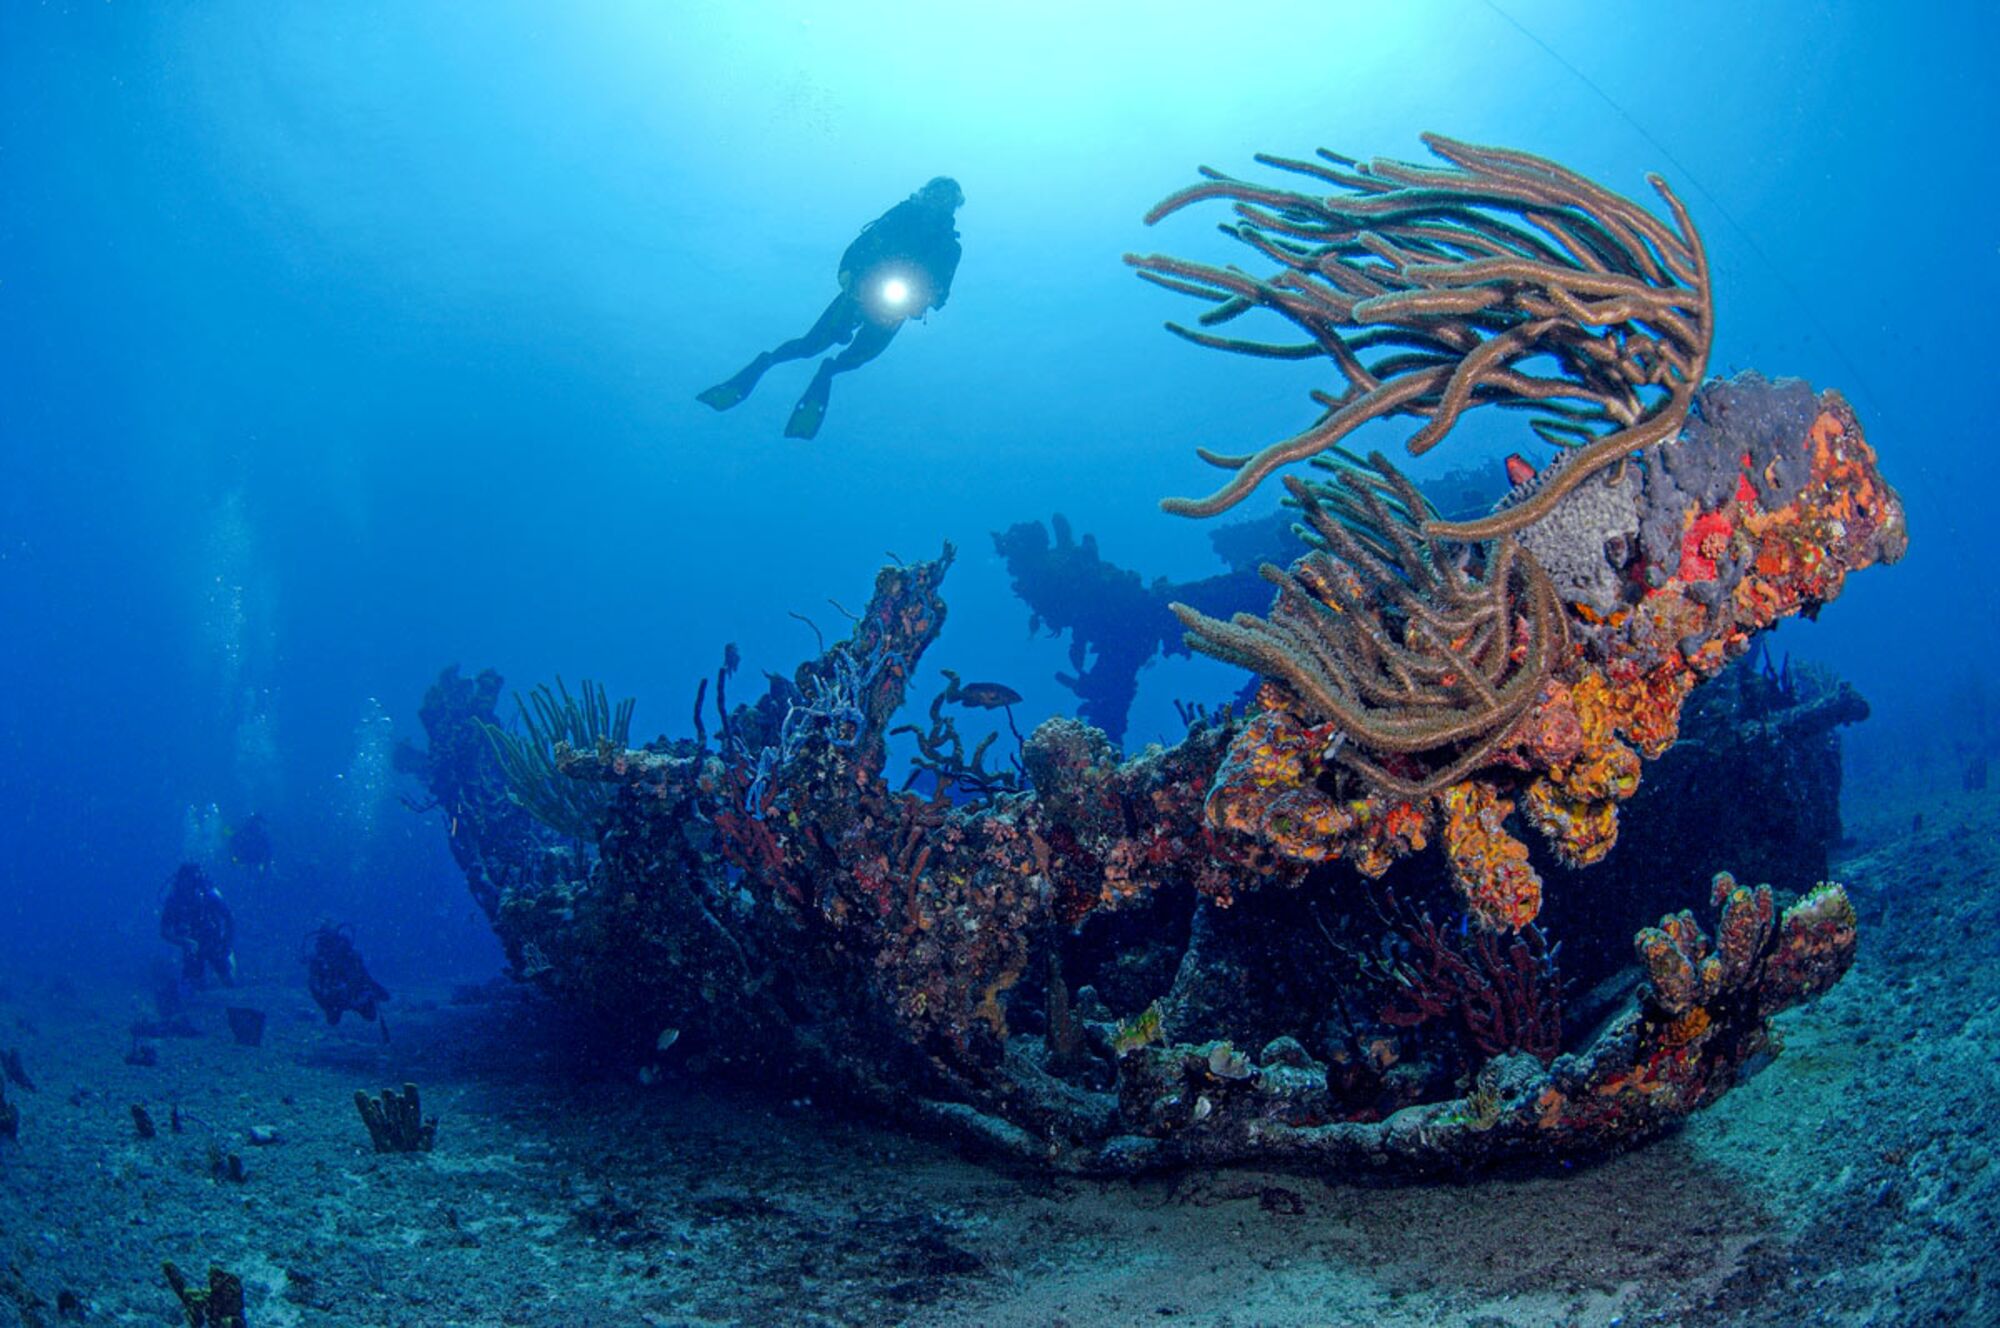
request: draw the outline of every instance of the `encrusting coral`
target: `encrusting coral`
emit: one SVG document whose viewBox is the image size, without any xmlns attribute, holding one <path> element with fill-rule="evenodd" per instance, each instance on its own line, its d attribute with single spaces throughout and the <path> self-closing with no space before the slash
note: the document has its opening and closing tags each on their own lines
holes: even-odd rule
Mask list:
<svg viewBox="0 0 2000 1328">
<path fill-rule="evenodd" d="M 1209 798 L 1207 821 L 1241 861 L 1312 863 L 1344 857 L 1369 875 L 1441 838 L 1468 908 L 1492 926 L 1519 927 L 1537 916 L 1541 888 L 1512 832 L 1497 824 L 1492 809 L 1506 801 L 1573 867 L 1599 862 L 1616 842 L 1618 807 L 1637 791 L 1643 758 L 1656 758 L 1675 741 L 1681 707 L 1694 686 L 1749 650 L 1752 638 L 1784 615 L 1815 613 L 1854 570 L 1900 558 L 1908 542 L 1902 509 L 1844 399 L 1791 381 L 1773 384 L 1748 375 L 1703 389 L 1696 426 L 1634 459 L 1629 540 L 1602 541 L 1596 555 L 1622 589 L 1618 608 L 1607 616 L 1574 603 L 1561 606 L 1566 644 L 1540 675 L 1532 701 L 1440 777 L 1421 765 L 1398 767 L 1403 754 L 1375 752 L 1370 724 L 1350 728 L 1298 679 L 1329 656 L 1321 642 L 1286 638 L 1296 658 L 1256 662 L 1267 678 L 1260 711 L 1237 737 Z M 1320 634 L 1359 633 L 1353 623 L 1396 609 L 1377 598 L 1334 620 Z M 1300 591 L 1273 609 L 1274 622 L 1298 616 Z M 1298 584 L 1310 584 L 1317 554 L 1307 554 Z M 1458 702 L 1476 716 L 1486 712 L 1462 694 Z M 1516 609 L 1514 631 L 1528 631 L 1526 615 Z M 1193 643 L 1210 648 L 1200 623 Z"/>
<path fill-rule="evenodd" d="M 556 882 L 471 863 L 469 881 L 508 880 L 492 916 L 521 970 L 566 999 L 647 1030 L 676 1029 L 675 1049 L 718 1069 L 803 1072 L 914 1119 L 1050 1167 L 1093 1172 L 1225 1159 L 1278 1158 L 1316 1165 L 1428 1169 L 1530 1154 L 1588 1151 L 1646 1137 L 1719 1094 L 1768 1039 L 1767 1017 L 1829 984 L 1852 957 L 1852 918 L 1824 891 L 1762 928 L 1765 893 L 1727 894 L 1713 944 L 1678 922 L 1663 923 L 1697 973 L 1716 952 L 1731 956 L 1695 1020 L 1639 1000 L 1585 1049 L 1565 1051 L 1543 942 L 1479 931 L 1447 941 L 1482 972 L 1455 1000 L 1470 1080 L 1441 1098 L 1387 1083 L 1420 1053 L 1422 1029 L 1384 1018 L 1360 1044 L 1382 1047 L 1376 1069 L 1359 1074 L 1324 1037 L 1331 967 L 1308 890 L 1255 890 L 1258 882 L 1304 883 L 1311 853 L 1334 849 L 1384 866 L 1438 829 L 1405 800 L 1330 801 L 1302 772 L 1325 751 L 1280 709 L 1194 728 L 1182 743 L 1122 760 L 1101 733 L 1072 720 L 1047 720 L 1030 736 L 1022 761 L 1031 787 L 961 806 L 893 788 L 883 738 L 921 655 L 941 626 L 943 560 L 885 568 L 855 634 L 730 716 L 736 748 L 725 754 L 684 739 L 644 749 L 571 751 L 562 772 L 611 791 L 587 874 Z M 1497 874 L 1533 880 L 1489 785 L 1464 780 L 1445 792 L 1446 838 Z M 476 712 L 433 709 L 433 748 L 453 752 Z M 1258 804 L 1273 817 L 1256 835 L 1215 823 L 1217 809 Z M 1454 967 L 1416 946 L 1403 961 L 1406 976 Z M 1231 941 L 1237 916 L 1272 916 L 1278 929 Z M 440 798 L 463 785 L 467 771 L 433 761 Z M 1294 745 L 1285 761 L 1249 739 L 1260 732 Z M 461 825 L 461 836 L 489 846 L 513 842 Z M 803 708 L 840 715 L 834 725 L 790 714 Z M 1121 934 L 1128 950 L 1093 953 Z M 1273 781 L 1259 794 L 1250 766 Z"/>
</svg>

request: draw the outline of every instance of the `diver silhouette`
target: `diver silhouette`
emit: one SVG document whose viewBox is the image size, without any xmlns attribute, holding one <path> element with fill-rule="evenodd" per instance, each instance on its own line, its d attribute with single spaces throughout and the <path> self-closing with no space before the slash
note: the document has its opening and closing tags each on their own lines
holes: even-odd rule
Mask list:
<svg viewBox="0 0 2000 1328">
<path fill-rule="evenodd" d="M 307 937 L 302 958 L 307 967 L 308 992 L 323 1012 L 329 1025 L 337 1025 L 344 1012 L 352 1011 L 365 1021 L 378 1021 L 385 1042 L 388 1037 L 386 1022 L 379 1013 L 379 1005 L 391 999 L 391 993 L 371 976 L 347 928 L 323 924 Z"/>
<path fill-rule="evenodd" d="M 943 306 L 962 253 L 953 218 L 965 198 L 955 179 L 938 177 L 867 225 L 843 253 L 838 270 L 839 292 L 806 333 L 758 355 L 734 376 L 698 395 L 697 399 L 721 412 L 744 401 L 767 370 L 779 363 L 806 358 L 843 343 L 846 349 L 822 361 L 789 418 L 784 434 L 809 440 L 818 433 L 828 405 L 832 379 L 881 355 L 906 319 Z"/>
<path fill-rule="evenodd" d="M 233 863 L 259 875 L 269 871 L 273 858 L 273 848 L 267 824 L 261 814 L 253 812 L 231 831 L 225 831 L 229 844 L 229 856 Z"/>
<path fill-rule="evenodd" d="M 171 880 L 161 908 L 160 931 L 161 938 L 181 949 L 183 980 L 199 986 L 211 968 L 226 986 L 236 985 L 235 930 L 233 916 L 222 896 L 197 863 L 182 863 Z"/>
</svg>

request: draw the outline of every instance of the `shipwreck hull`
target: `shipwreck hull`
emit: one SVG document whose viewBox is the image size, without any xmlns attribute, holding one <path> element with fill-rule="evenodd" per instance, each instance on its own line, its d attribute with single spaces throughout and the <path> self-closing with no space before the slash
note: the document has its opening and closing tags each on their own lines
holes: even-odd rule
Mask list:
<svg viewBox="0 0 2000 1328">
<path fill-rule="evenodd" d="M 450 823 L 453 852 L 521 978 L 628 1031 L 635 1050 L 709 1071 L 820 1084 L 1039 1166 L 1090 1173 L 1251 1160 L 1344 1171 L 1421 1172 L 1618 1148 L 1668 1129 L 1776 1051 L 1770 1018 L 1838 981 L 1855 953 L 1854 916 L 1840 887 L 1815 884 L 1836 822 L 1784 810 L 1833 807 L 1839 771 L 1833 728 L 1866 708 L 1831 681 L 1798 686 L 1761 664 L 1721 708 L 1694 709 L 1702 741 L 1663 758 L 1656 796 L 1637 798 L 1639 757 L 1668 753 L 1690 690 L 1747 653 L 1758 631 L 1836 596 L 1847 573 L 1902 553 L 1901 512 L 1845 404 L 1794 384 L 1715 384 L 1687 431 L 1634 461 L 1632 539 L 1599 540 L 1619 609 L 1569 605 L 1568 652 L 1497 761 L 1432 799 L 1356 794 L 1325 758 L 1329 744 L 1266 690 L 1264 709 L 1195 726 L 1177 745 L 1122 758 L 1102 733 L 1069 719 L 1044 722 L 1025 743 L 1019 792 L 941 757 L 927 797 L 889 771 L 887 733 L 947 612 L 939 589 L 952 557 L 883 569 L 854 633 L 697 739 L 553 751 L 559 774 L 609 791 L 591 843 L 563 837 L 522 810 L 487 742 L 501 683 L 446 672 L 423 706 L 430 751 L 409 758 Z M 1759 819 L 1713 817 L 1716 780 L 1732 805 L 1786 818 L 1798 850 L 1759 856 Z M 1556 897 L 1546 918 L 1572 955 L 1568 982 L 1520 899 L 1523 868 Z M 1610 853 L 1624 803 L 1634 840 L 1678 844 L 1674 858 Z M 1742 861 L 1780 895 L 1708 876 Z M 1512 848 L 1527 822 L 1556 850 Z M 941 728 L 926 751 L 963 751 Z"/>
</svg>

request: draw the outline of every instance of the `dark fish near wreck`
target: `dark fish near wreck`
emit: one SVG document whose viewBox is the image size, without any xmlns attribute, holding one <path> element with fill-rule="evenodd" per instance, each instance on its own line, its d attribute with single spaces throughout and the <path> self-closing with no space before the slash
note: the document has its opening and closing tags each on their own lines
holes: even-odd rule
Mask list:
<svg viewBox="0 0 2000 1328">
<path fill-rule="evenodd" d="M 1006 685 L 994 682 L 973 682 L 960 685 L 957 689 L 955 700 L 968 707 L 986 709 L 1000 709 L 1020 703 L 1023 699 L 1022 695 Z"/>
</svg>

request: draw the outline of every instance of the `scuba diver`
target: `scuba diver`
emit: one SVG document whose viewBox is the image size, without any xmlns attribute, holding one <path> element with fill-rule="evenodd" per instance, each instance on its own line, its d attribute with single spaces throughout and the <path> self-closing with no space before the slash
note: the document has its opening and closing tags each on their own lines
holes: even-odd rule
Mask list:
<svg viewBox="0 0 2000 1328">
<path fill-rule="evenodd" d="M 787 437 L 810 439 L 817 434 L 826 412 L 833 377 L 873 360 L 885 350 L 905 320 L 944 306 L 961 254 L 953 215 L 965 198 L 956 180 L 939 176 L 867 225 L 843 254 L 838 270 L 839 292 L 806 334 L 760 354 L 731 378 L 698 394 L 698 400 L 721 412 L 744 401 L 767 370 L 778 363 L 810 357 L 841 343 L 847 348 L 821 362 L 809 386 L 797 402 L 784 431 Z"/>
<path fill-rule="evenodd" d="M 229 843 L 229 854 L 232 862 L 261 876 L 269 869 L 272 859 L 272 845 L 267 825 L 260 813 L 252 813 L 231 831 L 224 831 Z"/>
<path fill-rule="evenodd" d="M 329 1025 L 337 1025 L 343 1013 L 351 1010 L 365 1020 L 377 1021 L 386 1042 L 388 1035 L 385 1018 L 379 1013 L 379 1005 L 391 999 L 391 993 L 368 974 L 365 963 L 346 928 L 322 925 L 307 937 L 303 961 L 307 966 L 308 990 L 325 1015 Z"/>
<path fill-rule="evenodd" d="M 235 985 L 234 918 L 219 892 L 200 867 L 193 863 L 182 863 L 171 880 L 161 910 L 160 937 L 182 949 L 182 978 L 198 986 L 203 983 L 206 970 L 212 968 L 225 985 Z"/>
</svg>

